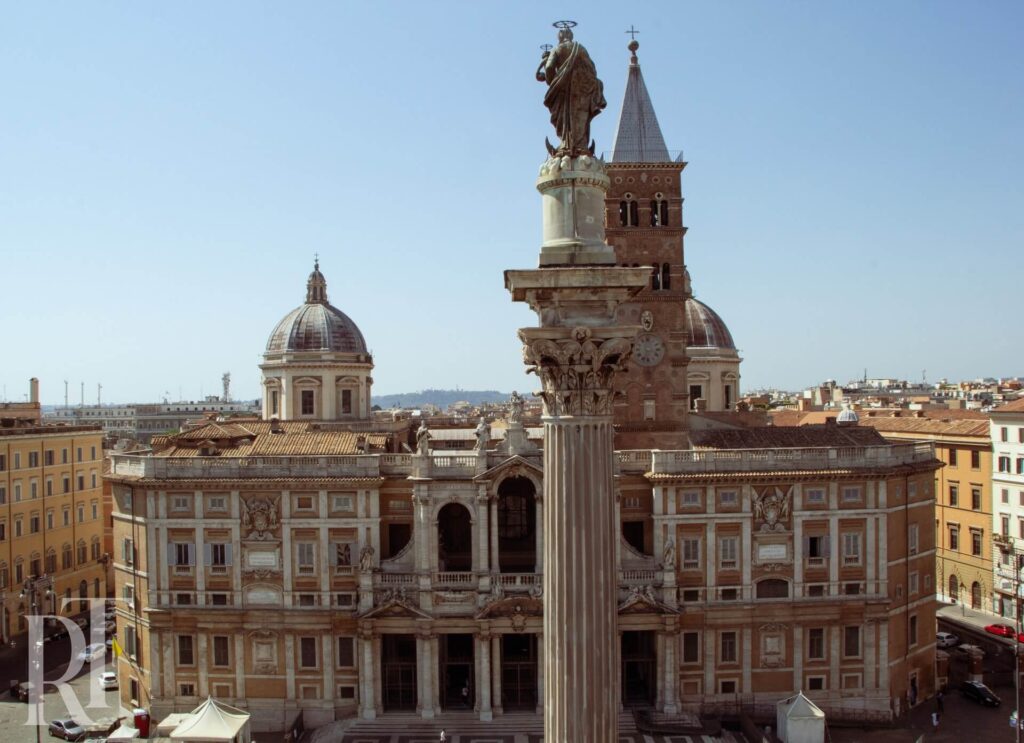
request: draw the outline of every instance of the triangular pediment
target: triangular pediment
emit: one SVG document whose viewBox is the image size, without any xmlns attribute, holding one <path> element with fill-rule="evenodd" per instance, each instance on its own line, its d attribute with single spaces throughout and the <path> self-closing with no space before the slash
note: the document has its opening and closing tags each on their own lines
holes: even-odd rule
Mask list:
<svg viewBox="0 0 1024 743">
<path fill-rule="evenodd" d="M 504 596 L 495 599 L 484 606 L 475 617 L 479 619 L 524 616 L 543 616 L 543 603 L 539 598 L 528 596 Z"/>
<path fill-rule="evenodd" d="M 408 618 L 417 619 L 433 619 L 433 617 L 405 601 L 394 599 L 382 603 L 359 617 L 363 619 Z"/>
<path fill-rule="evenodd" d="M 679 613 L 679 611 L 657 600 L 652 592 L 634 589 L 628 597 L 618 606 L 618 614 L 623 615 L 652 614 Z"/>
<path fill-rule="evenodd" d="M 475 476 L 475 480 L 491 481 L 516 474 L 528 474 L 541 479 L 543 475 L 543 468 L 536 463 L 519 455 L 513 455 L 491 468 L 480 474 Z"/>
</svg>

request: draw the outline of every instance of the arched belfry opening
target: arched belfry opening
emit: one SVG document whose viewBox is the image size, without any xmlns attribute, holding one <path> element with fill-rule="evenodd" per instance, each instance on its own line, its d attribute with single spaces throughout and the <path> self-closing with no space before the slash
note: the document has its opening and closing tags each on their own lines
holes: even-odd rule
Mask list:
<svg viewBox="0 0 1024 743">
<path fill-rule="evenodd" d="M 530 573 L 536 570 L 536 487 L 530 478 L 520 476 L 505 479 L 498 487 L 498 553 L 499 571 L 505 573 Z"/>
<path fill-rule="evenodd" d="M 450 503 L 442 508 L 438 515 L 438 563 L 440 571 L 472 571 L 472 529 L 470 513 L 462 504 Z"/>
</svg>

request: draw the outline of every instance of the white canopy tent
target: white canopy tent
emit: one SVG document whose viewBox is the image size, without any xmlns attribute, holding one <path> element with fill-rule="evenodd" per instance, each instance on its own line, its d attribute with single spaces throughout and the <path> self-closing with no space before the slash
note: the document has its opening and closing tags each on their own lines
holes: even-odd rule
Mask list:
<svg viewBox="0 0 1024 743">
<path fill-rule="evenodd" d="M 777 702 L 777 736 L 785 743 L 823 743 L 825 739 L 825 713 L 801 692 L 794 696 Z"/>
<path fill-rule="evenodd" d="M 243 711 L 209 698 L 205 702 L 194 710 L 171 732 L 170 737 L 173 741 L 181 741 L 191 743 L 222 743 L 229 741 L 236 743 L 250 743 L 251 737 L 249 721 L 250 715 Z"/>
</svg>

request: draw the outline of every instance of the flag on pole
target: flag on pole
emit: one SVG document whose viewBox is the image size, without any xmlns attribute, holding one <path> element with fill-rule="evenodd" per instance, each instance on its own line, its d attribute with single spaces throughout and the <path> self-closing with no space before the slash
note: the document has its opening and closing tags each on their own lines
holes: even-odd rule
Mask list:
<svg viewBox="0 0 1024 743">
<path fill-rule="evenodd" d="M 112 648 L 113 654 L 115 659 L 119 657 L 123 652 L 123 651 L 115 636 L 112 640 Z"/>
</svg>

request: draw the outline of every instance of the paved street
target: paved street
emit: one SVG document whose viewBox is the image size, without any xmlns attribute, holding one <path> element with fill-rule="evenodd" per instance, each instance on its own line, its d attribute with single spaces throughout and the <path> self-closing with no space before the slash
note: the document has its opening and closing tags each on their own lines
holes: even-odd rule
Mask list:
<svg viewBox="0 0 1024 743">
<path fill-rule="evenodd" d="M 35 726 L 25 724 L 29 717 L 30 706 L 7 694 L 7 685 L 5 680 L 0 697 L 0 729 L 3 733 L 3 743 L 34 743 L 37 739 Z M 95 683 L 87 665 L 76 676 L 69 684 L 80 705 L 93 720 L 123 716 L 124 712 L 118 712 L 118 690 L 99 691 L 99 699 L 103 700 L 103 707 L 90 708 L 90 683 Z M 44 698 L 44 714 L 47 722 L 68 716 L 68 708 L 63 696 L 52 686 L 46 686 Z M 47 670 L 44 677 L 53 680 L 62 676 L 67 667 L 68 647 L 60 648 L 47 646 L 45 658 Z M 40 740 L 49 740 L 45 727 L 40 733 Z M 103 670 L 111 670 L 109 663 L 104 665 Z M 23 679 L 25 673 L 18 673 Z M 10 667 L 4 670 L 14 670 Z"/>
</svg>

